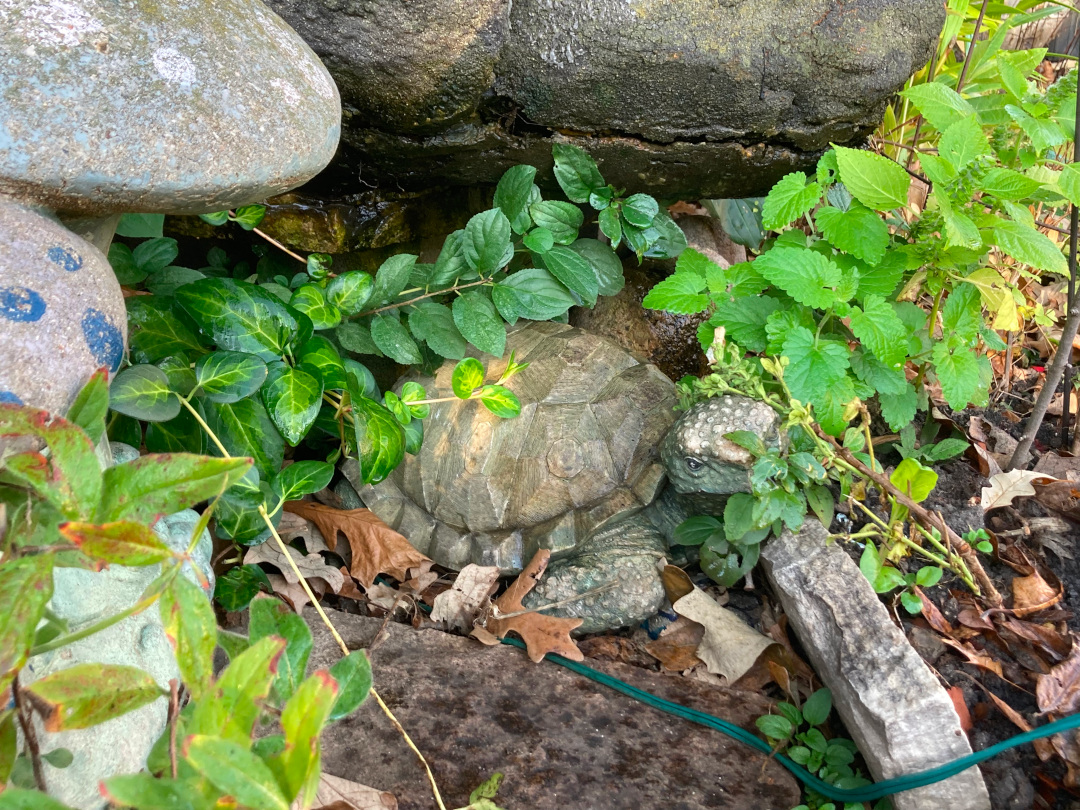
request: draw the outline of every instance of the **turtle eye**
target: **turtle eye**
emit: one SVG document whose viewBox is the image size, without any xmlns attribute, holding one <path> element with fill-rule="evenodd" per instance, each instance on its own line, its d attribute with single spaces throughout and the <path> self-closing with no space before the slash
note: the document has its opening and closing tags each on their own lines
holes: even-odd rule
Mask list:
<svg viewBox="0 0 1080 810">
<path fill-rule="evenodd" d="M 687 466 L 690 470 L 695 472 L 699 470 L 703 467 L 703 463 L 698 459 L 691 457 L 686 457 L 685 461 Z"/>
</svg>

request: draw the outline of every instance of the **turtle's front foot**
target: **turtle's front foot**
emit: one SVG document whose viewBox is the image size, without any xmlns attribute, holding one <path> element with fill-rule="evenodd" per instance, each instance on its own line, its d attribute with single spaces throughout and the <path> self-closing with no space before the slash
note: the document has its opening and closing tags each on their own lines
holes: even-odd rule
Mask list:
<svg viewBox="0 0 1080 810">
<path fill-rule="evenodd" d="M 658 565 L 663 556 L 660 536 L 654 532 L 647 532 L 651 536 L 632 539 L 645 542 L 629 542 L 625 524 L 617 541 L 595 536 L 577 553 L 570 557 L 552 562 L 544 576 L 524 600 L 525 608 L 534 608 L 556 603 L 566 603 L 543 612 L 551 615 L 580 618 L 585 620 L 575 633 L 591 633 L 635 625 L 655 614 L 662 606 L 665 596 Z"/>
</svg>

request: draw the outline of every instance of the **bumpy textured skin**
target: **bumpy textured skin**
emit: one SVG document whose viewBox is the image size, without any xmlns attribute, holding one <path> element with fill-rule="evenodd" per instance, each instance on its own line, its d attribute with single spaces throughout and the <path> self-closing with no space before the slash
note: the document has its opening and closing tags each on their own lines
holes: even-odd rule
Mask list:
<svg viewBox="0 0 1080 810">
<path fill-rule="evenodd" d="M 695 406 L 676 421 L 674 385 L 654 367 L 640 361 L 607 339 L 560 324 L 532 323 L 509 332 L 506 351 L 530 366 L 508 382 L 523 404 L 518 419 L 498 419 L 477 402 L 457 400 L 433 406 L 423 446 L 417 456 L 409 456 L 387 480 L 375 486 L 361 486 L 358 464 L 349 460 L 341 468 L 369 508 L 442 566 L 458 569 L 469 563 L 498 566 L 506 573 L 518 572 L 540 547 L 552 549 L 554 561 L 526 605 L 551 604 L 601 587 L 600 591 L 552 613 L 584 617 L 583 633 L 633 624 L 656 612 L 665 597 L 657 570 L 674 527 L 690 514 L 721 511 L 728 494 L 748 490 L 749 454 L 721 436 L 733 430 L 754 430 L 767 442 L 779 442 L 777 414 L 763 404 L 739 397 L 723 397 Z M 431 378 L 416 378 L 432 398 L 449 395 L 454 362 L 448 362 Z M 496 382 L 505 368 L 506 360 L 489 361 L 485 382 Z M 665 466 L 673 473 L 674 486 L 665 489 Z M 692 457 L 697 470 L 682 469 Z"/>
</svg>

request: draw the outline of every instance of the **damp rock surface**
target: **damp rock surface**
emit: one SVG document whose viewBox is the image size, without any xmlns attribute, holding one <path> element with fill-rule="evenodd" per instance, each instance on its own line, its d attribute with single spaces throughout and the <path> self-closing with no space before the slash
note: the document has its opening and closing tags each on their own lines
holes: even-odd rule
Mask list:
<svg viewBox="0 0 1080 810">
<path fill-rule="evenodd" d="M 532 664 L 521 650 L 503 646 L 487 648 L 470 639 L 392 623 L 371 651 L 375 687 L 430 763 L 448 808 L 466 805 L 470 792 L 497 770 L 506 776 L 495 802 L 501 807 L 552 810 L 568 807 L 642 810 L 646 808 L 756 810 L 786 810 L 800 802 L 797 782 L 775 761 L 719 733 L 665 714 L 549 662 Z M 324 771 L 394 793 L 402 810 L 427 810 L 434 802 L 420 763 L 371 698 L 355 714 L 331 727 L 322 738 Z M 657 695 L 712 714 L 751 730 L 755 717 L 768 711 L 769 702 L 759 694 L 697 683 L 622 664 L 589 660 L 588 664 Z M 329 616 L 351 650 L 371 645 L 383 622 L 330 610 Z M 313 610 L 304 613 L 316 641 L 310 667 L 327 668 L 342 655 Z"/>
<path fill-rule="evenodd" d="M 122 211 L 204 213 L 260 200 L 298 185 L 316 174 L 334 155 L 340 132 L 340 101 L 335 84 L 315 54 L 281 19 L 260 3 L 243 0 L 0 0 L 0 192 L 55 210 L 90 216 Z"/>
</svg>

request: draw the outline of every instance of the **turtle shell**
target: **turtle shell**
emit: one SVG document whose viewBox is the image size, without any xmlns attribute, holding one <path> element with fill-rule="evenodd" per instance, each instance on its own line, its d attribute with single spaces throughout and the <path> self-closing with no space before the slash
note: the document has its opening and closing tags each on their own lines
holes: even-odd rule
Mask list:
<svg viewBox="0 0 1080 810">
<path fill-rule="evenodd" d="M 530 364 L 506 384 L 521 399 L 522 414 L 510 420 L 493 415 L 478 401 L 455 400 L 431 406 L 421 452 L 406 459 L 385 482 L 358 490 L 366 505 L 441 565 L 457 569 L 469 563 L 498 566 L 505 572 L 518 571 L 539 548 L 550 548 L 556 557 L 572 551 L 596 529 L 652 503 L 665 479 L 658 446 L 674 420 L 675 386 L 665 375 L 608 339 L 563 324 L 533 323 L 509 331 L 504 359 L 488 359 L 485 382 L 497 382 L 512 351 L 516 361 Z M 449 360 L 432 377 L 406 377 L 422 383 L 432 398 L 452 395 L 451 377 L 455 362 Z M 358 482 L 358 469 L 353 461 L 345 474 Z"/>
</svg>

